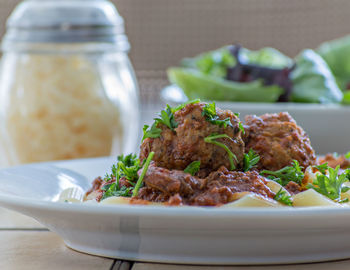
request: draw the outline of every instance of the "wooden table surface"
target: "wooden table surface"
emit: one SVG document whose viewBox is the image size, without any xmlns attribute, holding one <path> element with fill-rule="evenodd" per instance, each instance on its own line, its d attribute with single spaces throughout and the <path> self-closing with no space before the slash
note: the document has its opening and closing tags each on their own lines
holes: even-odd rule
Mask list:
<svg viewBox="0 0 350 270">
<path fill-rule="evenodd" d="M 216 270 L 220 269 L 229 270 L 265 270 L 270 269 L 275 270 L 279 269 L 284 270 L 304 270 L 308 269 L 315 270 L 346 270 L 350 269 L 350 260 L 323 263 L 291 265 L 261 266 L 196 266 L 174 265 L 130 262 L 99 257 L 85 254 L 74 251 L 65 246 L 61 238 L 56 234 L 51 232 L 33 219 L 5 209 L 0 208 L 0 270 L 12 270 L 31 269 L 35 270 L 48 269 L 52 270 L 71 269 L 78 270 L 82 269 L 87 270 L 93 269 L 114 270 L 163 270 L 173 270 L 177 269 L 184 270 Z"/>
</svg>

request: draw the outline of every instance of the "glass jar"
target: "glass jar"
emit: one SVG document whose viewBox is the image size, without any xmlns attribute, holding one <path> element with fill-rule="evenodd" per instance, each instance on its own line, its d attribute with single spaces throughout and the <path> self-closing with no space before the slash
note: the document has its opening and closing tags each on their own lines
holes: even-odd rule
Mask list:
<svg viewBox="0 0 350 270">
<path fill-rule="evenodd" d="M 14 11 L 8 20 L 6 33 L 3 39 L 2 48 L 3 55 L 0 66 L 0 134 L 2 166 L 33 162 L 113 155 L 135 151 L 138 137 L 139 121 L 138 89 L 133 70 L 127 55 L 129 44 L 124 32 L 123 20 L 110 2 L 102 0 L 45 0 L 23 1 Z"/>
</svg>

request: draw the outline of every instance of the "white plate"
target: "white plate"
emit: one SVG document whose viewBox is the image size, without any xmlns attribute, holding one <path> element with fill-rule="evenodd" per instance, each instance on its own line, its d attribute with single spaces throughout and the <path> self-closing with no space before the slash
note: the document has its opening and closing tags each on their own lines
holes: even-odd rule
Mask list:
<svg viewBox="0 0 350 270">
<path fill-rule="evenodd" d="M 36 164 L 0 170 L 0 205 L 33 217 L 53 231 L 60 235 L 69 247 L 86 253 L 129 260 L 193 264 L 266 264 L 311 262 L 350 258 L 350 209 L 311 208 L 297 209 L 288 208 L 276 209 L 254 208 L 230 209 L 186 207 L 133 206 L 125 205 L 115 206 L 88 204 L 71 204 L 56 202 L 59 193 L 66 187 L 77 186 L 85 190 L 89 187 L 92 179 L 99 175 L 104 175 L 112 163 L 111 158 L 98 158 L 61 162 Z"/>
<path fill-rule="evenodd" d="M 297 122 L 306 131 L 310 138 L 313 147 L 319 155 L 333 152 L 344 153 L 350 151 L 350 140 L 348 134 L 350 134 L 350 106 L 313 104 L 299 103 L 259 103 L 237 102 L 216 102 L 217 107 L 240 113 L 240 118 L 243 122 L 245 116 L 254 114 L 259 115 L 266 113 L 273 113 L 285 111 L 289 112 Z M 176 86 L 170 85 L 162 90 L 161 94 L 161 98 L 166 102 L 173 106 L 188 101 L 182 90 Z"/>
</svg>

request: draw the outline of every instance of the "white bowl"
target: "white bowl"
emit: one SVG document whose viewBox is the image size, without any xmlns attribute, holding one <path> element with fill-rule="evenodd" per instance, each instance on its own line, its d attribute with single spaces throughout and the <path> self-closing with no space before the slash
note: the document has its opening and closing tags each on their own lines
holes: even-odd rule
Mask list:
<svg viewBox="0 0 350 270">
<path fill-rule="evenodd" d="M 309 136 L 313 147 L 318 155 L 329 153 L 337 152 L 342 154 L 350 151 L 350 106 L 344 106 L 332 104 L 328 105 L 305 103 L 258 103 L 236 102 L 216 102 L 217 107 L 240 113 L 240 119 L 244 122 L 245 115 L 261 115 L 265 113 L 289 112 L 296 121 L 306 132 Z M 175 106 L 188 100 L 184 94 L 181 89 L 173 85 L 163 88 L 161 94 L 161 98 L 172 106 Z"/>
<path fill-rule="evenodd" d="M 240 208 L 235 209 L 186 207 L 135 206 L 127 205 L 103 205 L 84 203 L 70 204 L 56 201 L 63 189 L 69 187 L 79 187 L 86 191 L 92 179 L 107 172 L 113 160 L 109 158 L 101 158 L 29 165 L 0 170 L 0 205 L 33 217 L 54 232 L 60 235 L 68 246 L 79 251 L 91 254 L 128 260 L 191 264 L 215 264 L 219 265 L 236 264 L 271 264 L 312 262 L 350 258 L 350 208 L 294 208 L 289 207 L 279 208 Z"/>
</svg>

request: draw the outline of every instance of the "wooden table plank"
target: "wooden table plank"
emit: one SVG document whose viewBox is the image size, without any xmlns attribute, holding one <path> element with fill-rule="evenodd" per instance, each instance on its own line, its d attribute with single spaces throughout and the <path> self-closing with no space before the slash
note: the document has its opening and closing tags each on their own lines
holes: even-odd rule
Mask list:
<svg viewBox="0 0 350 270">
<path fill-rule="evenodd" d="M 175 265 L 162 264 L 142 263 L 135 263 L 132 270 L 350 270 L 350 260 L 345 260 L 341 261 L 329 262 L 308 264 L 286 265 L 282 265 L 260 266 L 197 266 Z"/>
<path fill-rule="evenodd" d="M 65 246 L 63 242 L 56 234 L 46 231 L 35 232 L 33 231 L 0 231 L 0 269 L 9 270 L 16 270 L 20 269 L 33 270 L 47 269 L 54 270 L 71 269 L 80 270 L 99 269 L 108 270 L 112 267 L 113 263 L 112 259 L 103 258 L 95 256 L 88 255 L 74 251 Z"/>
<path fill-rule="evenodd" d="M 40 229 L 45 227 L 32 218 L 26 216 L 19 213 L 2 208 L 0 208 L 0 230 L 9 229 Z"/>
</svg>

